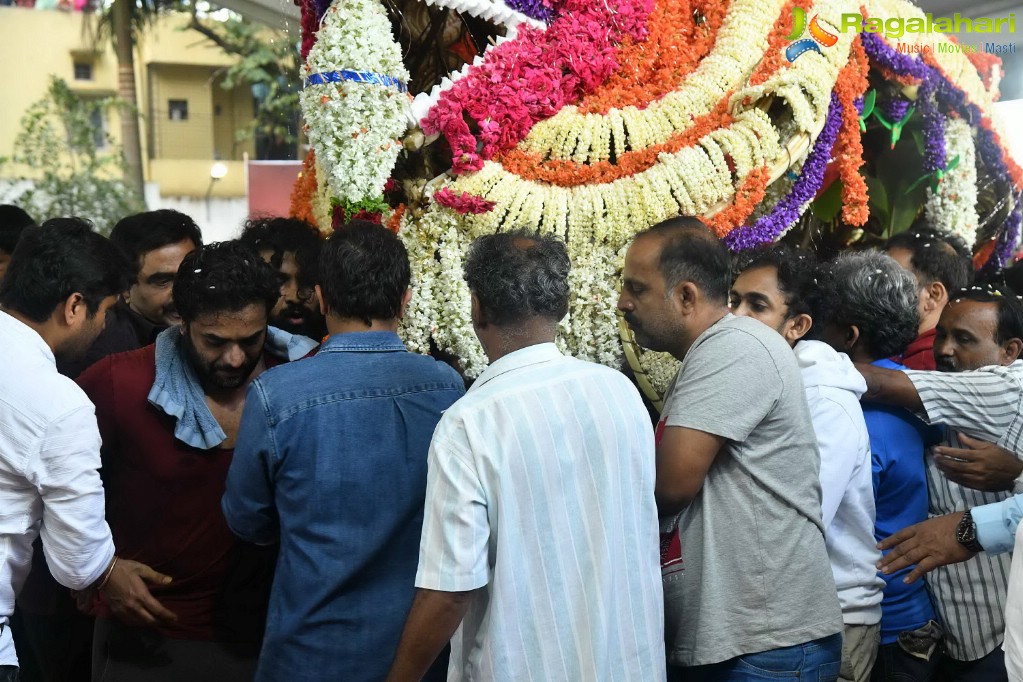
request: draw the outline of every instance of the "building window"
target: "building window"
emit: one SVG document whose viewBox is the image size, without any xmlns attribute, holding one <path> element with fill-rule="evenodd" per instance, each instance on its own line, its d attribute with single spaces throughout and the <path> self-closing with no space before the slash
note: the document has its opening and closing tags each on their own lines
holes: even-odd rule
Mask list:
<svg viewBox="0 0 1023 682">
<path fill-rule="evenodd" d="M 106 148 L 106 117 L 103 116 L 103 111 L 98 105 L 93 107 L 89 112 L 89 122 L 92 126 L 92 142 L 96 147 L 96 149 L 101 150 Z"/>
<path fill-rule="evenodd" d="M 168 100 L 169 119 L 173 121 L 183 121 L 188 119 L 188 104 L 187 100 Z"/>
<path fill-rule="evenodd" d="M 89 81 L 93 80 L 93 67 L 91 63 L 81 62 L 75 62 L 73 66 L 74 70 L 74 80 L 79 81 Z"/>
</svg>

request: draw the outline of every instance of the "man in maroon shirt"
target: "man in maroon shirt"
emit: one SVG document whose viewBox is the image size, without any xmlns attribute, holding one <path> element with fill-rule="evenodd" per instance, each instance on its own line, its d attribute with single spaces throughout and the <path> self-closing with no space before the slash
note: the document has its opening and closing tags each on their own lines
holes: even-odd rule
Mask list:
<svg viewBox="0 0 1023 682">
<path fill-rule="evenodd" d="M 913 370 L 936 370 L 933 348 L 935 339 L 935 328 L 951 294 L 968 286 L 973 280 L 973 269 L 970 251 L 959 236 L 923 226 L 915 226 L 889 239 L 885 247 L 886 252 L 904 268 L 915 276 L 918 284 L 920 323 L 918 336 L 906 349 L 901 357 L 891 358 Z"/>
<path fill-rule="evenodd" d="M 277 273 L 248 247 L 233 241 L 203 247 L 184 258 L 172 291 L 183 324 L 160 333 L 154 345 L 104 358 L 80 376 L 78 382 L 95 404 L 102 440 L 103 475 L 107 492 L 107 517 L 120 556 L 145 562 L 174 580 L 153 594 L 178 617 L 173 624 L 150 629 L 128 627 L 102 617 L 97 620 L 93 662 L 93 680 L 107 682 L 126 680 L 251 681 L 255 669 L 274 559 L 272 550 L 246 545 L 235 539 L 225 523 L 220 506 L 248 384 L 266 368 L 305 355 L 311 346 L 293 343 L 298 338 L 267 326 L 267 316 L 280 295 Z"/>
</svg>

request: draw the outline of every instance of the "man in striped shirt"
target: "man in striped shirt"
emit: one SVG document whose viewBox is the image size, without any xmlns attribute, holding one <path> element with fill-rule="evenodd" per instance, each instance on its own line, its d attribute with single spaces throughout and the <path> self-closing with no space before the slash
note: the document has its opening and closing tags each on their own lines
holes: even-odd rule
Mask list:
<svg viewBox="0 0 1023 682">
<path fill-rule="evenodd" d="M 471 292 L 473 327 L 492 364 L 442 417 L 430 446 L 425 516 L 416 584 L 418 590 L 388 680 L 418 680 L 451 637 L 449 680 L 665 680 L 662 593 L 658 556 L 658 523 L 654 497 L 655 467 L 653 434 L 639 394 L 621 372 L 564 356 L 554 344 L 558 323 L 568 311 L 570 261 L 564 244 L 553 238 L 514 231 L 483 237 L 474 242 L 465 261 L 465 277 Z"/>
<path fill-rule="evenodd" d="M 938 324 L 934 352 L 939 372 L 887 370 L 867 365 L 857 365 L 869 385 L 863 400 L 876 400 L 912 409 L 931 423 L 945 426 L 945 446 L 961 447 L 959 432 L 989 441 L 1023 456 L 1023 361 L 1018 360 L 1023 346 L 1023 304 L 1014 296 L 974 288 L 957 293 L 945 309 Z M 1004 631 L 1004 613 L 1010 556 L 982 554 L 965 563 L 938 568 L 928 578 L 928 588 L 946 631 L 946 656 L 942 665 L 951 680 L 1007 680 L 1001 647 Z M 967 511 L 974 507 L 1003 501 L 1012 490 L 989 492 L 969 488 L 951 479 L 949 473 L 961 464 L 939 454 L 929 453 L 927 458 L 930 516 L 954 515 L 963 522 L 964 539 L 972 522 Z"/>
</svg>

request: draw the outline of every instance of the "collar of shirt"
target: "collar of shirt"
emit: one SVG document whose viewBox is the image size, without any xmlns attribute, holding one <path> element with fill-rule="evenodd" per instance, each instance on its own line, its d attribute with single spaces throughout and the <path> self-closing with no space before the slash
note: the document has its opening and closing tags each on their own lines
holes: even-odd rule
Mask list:
<svg viewBox="0 0 1023 682">
<path fill-rule="evenodd" d="M 554 342 L 549 342 L 532 345 L 522 348 L 506 355 L 491 364 L 478 378 L 470 388 L 469 392 L 473 391 L 496 377 L 521 368 L 554 360 L 563 356 Z"/>
<path fill-rule="evenodd" d="M 9 333 L 16 337 L 30 347 L 34 347 L 52 364 L 56 365 L 55 357 L 50 347 L 46 343 L 38 332 L 16 318 L 5 312 L 0 311 L 0 324 L 7 329 Z"/>
<path fill-rule="evenodd" d="M 122 315 L 128 321 L 135 333 L 141 347 L 154 342 L 157 335 L 167 328 L 167 325 L 159 324 L 154 323 L 130 307 L 130 305 L 122 298 L 118 298 L 113 311 L 114 314 Z"/>
<path fill-rule="evenodd" d="M 406 347 L 397 334 L 389 331 L 369 331 L 365 332 L 352 332 L 330 335 L 320 348 L 319 353 L 352 351 L 359 352 L 384 352 L 407 351 Z"/>
</svg>

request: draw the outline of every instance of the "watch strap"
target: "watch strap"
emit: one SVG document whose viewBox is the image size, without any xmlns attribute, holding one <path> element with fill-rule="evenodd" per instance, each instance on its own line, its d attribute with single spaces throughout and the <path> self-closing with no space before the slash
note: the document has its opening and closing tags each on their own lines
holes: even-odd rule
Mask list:
<svg viewBox="0 0 1023 682">
<path fill-rule="evenodd" d="M 965 511 L 962 519 L 958 525 L 956 531 L 956 539 L 965 548 L 974 553 L 982 552 L 983 548 L 977 539 L 976 534 L 976 524 L 972 517 L 971 510 Z"/>
</svg>

